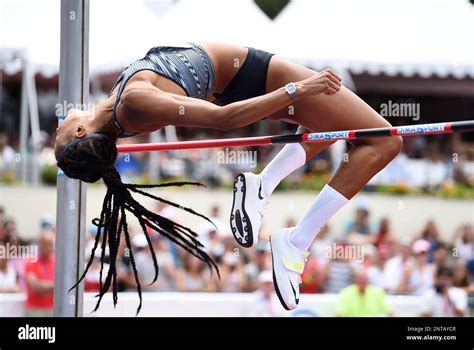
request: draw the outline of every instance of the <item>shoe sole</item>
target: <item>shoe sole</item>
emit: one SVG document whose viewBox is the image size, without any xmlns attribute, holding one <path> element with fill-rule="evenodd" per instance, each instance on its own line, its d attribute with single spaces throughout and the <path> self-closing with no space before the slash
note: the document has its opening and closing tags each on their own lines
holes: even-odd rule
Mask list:
<svg viewBox="0 0 474 350">
<path fill-rule="evenodd" d="M 233 197 L 233 201 L 230 219 L 230 226 L 234 237 L 237 243 L 243 247 L 248 248 L 252 246 L 254 242 L 253 236 L 253 232 L 250 219 L 245 209 L 246 187 L 245 176 L 242 174 L 238 174 L 234 182 Z"/>
<path fill-rule="evenodd" d="M 274 266 L 274 261 L 273 250 L 271 242 L 271 237 L 270 235 L 269 240 L 270 246 L 272 254 L 272 272 L 273 282 L 277 296 L 279 300 L 282 305 L 287 311 L 291 311 L 292 309 L 289 308 L 285 303 L 280 292 L 276 278 Z"/>
</svg>

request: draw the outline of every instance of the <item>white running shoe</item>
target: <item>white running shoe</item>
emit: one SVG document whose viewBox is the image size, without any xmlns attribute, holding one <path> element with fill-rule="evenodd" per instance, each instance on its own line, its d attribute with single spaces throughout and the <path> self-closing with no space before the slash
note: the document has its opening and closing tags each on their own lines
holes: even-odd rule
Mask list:
<svg viewBox="0 0 474 350">
<path fill-rule="evenodd" d="M 233 198 L 233 203 L 230 218 L 230 226 L 235 239 L 242 246 L 247 248 L 256 245 L 258 241 L 258 236 L 262 221 L 264 211 L 268 204 L 268 200 L 265 197 L 262 187 L 262 176 L 248 172 L 237 175 L 234 181 Z"/>
<path fill-rule="evenodd" d="M 270 236 L 270 240 L 272 256 L 272 263 L 274 287 L 278 297 L 283 307 L 287 310 L 291 310 L 296 308 L 299 302 L 299 286 L 304 268 L 309 252 L 301 250 L 294 246 L 290 241 L 290 237 L 295 228 L 285 228 Z"/>
</svg>

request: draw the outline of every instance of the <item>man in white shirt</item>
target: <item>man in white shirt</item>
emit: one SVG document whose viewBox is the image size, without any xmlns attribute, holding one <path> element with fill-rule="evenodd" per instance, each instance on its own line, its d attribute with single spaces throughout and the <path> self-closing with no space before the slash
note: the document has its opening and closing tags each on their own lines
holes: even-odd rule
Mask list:
<svg viewBox="0 0 474 350">
<path fill-rule="evenodd" d="M 437 272 L 436 278 L 435 289 L 426 295 L 426 308 L 422 314 L 422 316 L 440 317 L 464 317 L 467 312 L 467 300 L 468 302 L 467 293 L 463 289 L 452 286 L 454 274 L 452 269 L 447 267 L 440 267 Z"/>
<path fill-rule="evenodd" d="M 395 256 L 387 261 L 384 268 L 383 275 L 383 286 L 389 294 L 397 294 L 401 292 L 400 288 L 404 271 L 411 258 L 410 251 L 410 246 L 406 243 L 401 245 L 399 253 Z"/>
<path fill-rule="evenodd" d="M 274 290 L 272 274 L 272 270 L 265 270 L 260 273 L 258 277 L 259 289 L 253 293 L 252 301 L 247 310 L 245 316 L 252 317 L 276 317 L 281 316 L 281 311 L 282 309 L 277 298 Z"/>
</svg>

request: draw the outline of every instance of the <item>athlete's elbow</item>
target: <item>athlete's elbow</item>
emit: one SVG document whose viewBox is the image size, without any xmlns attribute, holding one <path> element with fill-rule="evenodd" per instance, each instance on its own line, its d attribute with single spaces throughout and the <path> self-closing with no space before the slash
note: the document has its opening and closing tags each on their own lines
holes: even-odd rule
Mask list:
<svg viewBox="0 0 474 350">
<path fill-rule="evenodd" d="M 215 128 L 221 131 L 228 131 L 236 128 L 235 120 L 232 117 L 227 111 L 224 107 L 220 107 L 214 111 L 213 119 L 214 121 Z"/>
<path fill-rule="evenodd" d="M 217 129 L 220 131 L 229 131 L 236 128 L 231 124 L 229 123 L 224 121 L 220 121 L 218 124 Z"/>
<path fill-rule="evenodd" d="M 244 125 L 239 124 L 235 119 L 227 118 L 223 118 L 225 119 L 221 121 L 220 124 L 219 130 L 222 131 L 228 131 L 236 129 L 241 127 Z"/>
</svg>

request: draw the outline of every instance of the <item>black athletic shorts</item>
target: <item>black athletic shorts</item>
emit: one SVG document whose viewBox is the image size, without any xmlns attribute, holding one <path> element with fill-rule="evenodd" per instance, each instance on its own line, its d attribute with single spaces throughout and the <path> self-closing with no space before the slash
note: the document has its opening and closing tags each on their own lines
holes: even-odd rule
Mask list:
<svg viewBox="0 0 474 350">
<path fill-rule="evenodd" d="M 273 54 L 264 51 L 249 47 L 248 50 L 248 54 L 242 66 L 221 94 L 214 93 L 213 96 L 217 99 L 213 102 L 222 106 L 231 103 L 266 94 L 266 85 L 269 62 Z"/>
</svg>

